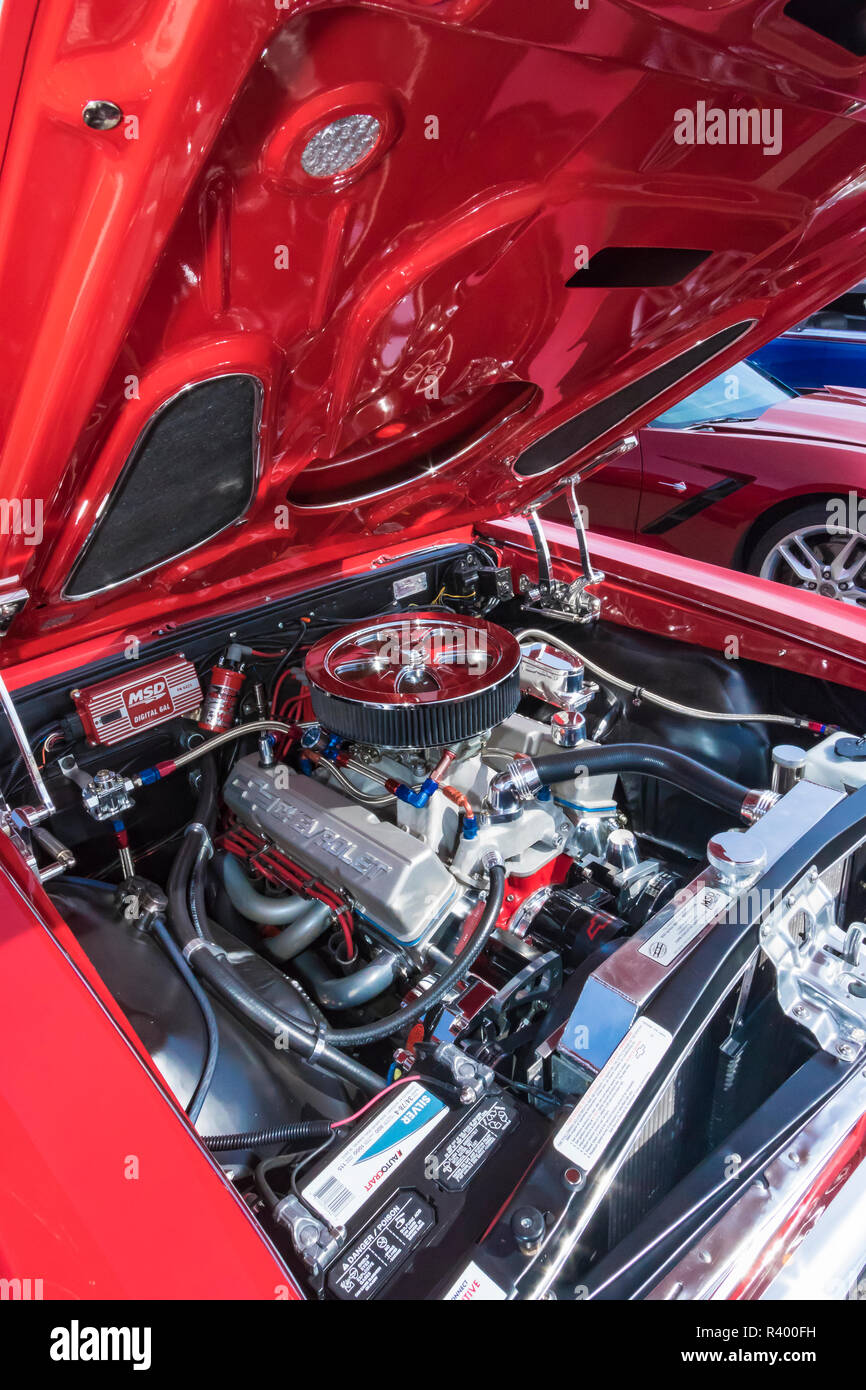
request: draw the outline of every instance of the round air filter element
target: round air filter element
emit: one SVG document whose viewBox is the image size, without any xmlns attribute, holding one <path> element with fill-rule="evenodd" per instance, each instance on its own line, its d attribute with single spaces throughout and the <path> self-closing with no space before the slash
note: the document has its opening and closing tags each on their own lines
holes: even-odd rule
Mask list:
<svg viewBox="0 0 866 1390">
<path fill-rule="evenodd" d="M 307 654 L 305 669 L 315 716 L 324 728 L 350 741 L 389 749 L 434 748 L 452 745 L 494 727 L 515 711 L 520 697 L 519 677 L 520 647 L 510 632 L 479 619 L 429 610 L 357 622 L 319 640 Z"/>
</svg>

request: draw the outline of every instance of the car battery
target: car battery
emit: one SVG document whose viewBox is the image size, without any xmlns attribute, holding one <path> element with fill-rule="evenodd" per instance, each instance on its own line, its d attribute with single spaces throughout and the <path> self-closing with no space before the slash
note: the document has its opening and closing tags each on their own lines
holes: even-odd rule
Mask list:
<svg viewBox="0 0 866 1390">
<path fill-rule="evenodd" d="M 531 1163 L 550 1127 L 538 1112 L 495 1086 L 470 1105 L 450 1103 L 436 1086 L 413 1080 L 386 1098 L 310 1168 L 298 1182 L 298 1193 L 309 1212 L 341 1235 L 337 1249 L 319 1276 L 317 1290 L 323 1297 L 350 1301 L 435 1299 L 454 1282 L 455 1273 L 465 1267 L 468 1250 L 480 1239 Z"/>
</svg>

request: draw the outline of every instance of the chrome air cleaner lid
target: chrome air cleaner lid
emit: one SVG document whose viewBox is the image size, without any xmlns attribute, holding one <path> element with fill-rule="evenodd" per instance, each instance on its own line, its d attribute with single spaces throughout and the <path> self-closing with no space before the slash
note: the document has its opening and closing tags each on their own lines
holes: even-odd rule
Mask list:
<svg viewBox="0 0 866 1390">
<path fill-rule="evenodd" d="M 327 730 L 351 741 L 392 749 L 433 748 L 454 744 L 492 728 L 514 712 L 520 697 L 519 675 L 520 649 L 517 640 L 505 629 L 476 618 L 429 609 L 354 623 L 319 640 L 308 652 L 305 667 L 315 717 Z"/>
</svg>

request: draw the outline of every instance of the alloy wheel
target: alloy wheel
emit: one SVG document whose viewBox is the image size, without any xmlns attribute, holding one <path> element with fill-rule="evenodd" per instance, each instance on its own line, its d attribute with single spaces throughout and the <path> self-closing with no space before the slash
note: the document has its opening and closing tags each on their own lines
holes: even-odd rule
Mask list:
<svg viewBox="0 0 866 1390">
<path fill-rule="evenodd" d="M 866 606 L 866 536 L 857 531 L 830 529 L 825 525 L 810 525 L 795 529 L 778 541 L 767 554 L 761 566 L 760 577 L 803 589 L 858 606 Z"/>
</svg>

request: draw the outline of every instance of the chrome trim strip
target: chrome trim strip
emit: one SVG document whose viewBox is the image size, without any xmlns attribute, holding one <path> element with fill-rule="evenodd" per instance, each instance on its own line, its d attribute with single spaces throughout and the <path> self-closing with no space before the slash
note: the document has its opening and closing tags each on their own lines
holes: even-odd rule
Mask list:
<svg viewBox="0 0 866 1390">
<path fill-rule="evenodd" d="M 812 328 L 810 329 L 791 329 L 777 336 L 791 340 L 805 339 L 811 341 L 823 341 L 835 343 L 849 342 L 862 348 L 866 342 L 866 329 L 861 330 L 849 329 L 830 329 Z"/>
<path fill-rule="evenodd" d="M 513 476 L 522 484 L 530 483 L 535 479 L 544 478 L 557 469 L 568 465 L 569 461 L 583 451 L 579 448 L 565 458 L 559 460 L 548 468 L 538 470 L 528 474 L 518 473 L 517 468 L 520 458 L 527 450 L 542 442 L 548 435 L 552 435 L 560 428 L 568 423 L 583 411 L 577 411 L 574 416 L 568 417 L 559 424 L 536 439 L 529 442 L 513 462 L 510 470 Z M 742 332 L 728 343 L 689 371 L 685 373 L 683 379 L 690 377 L 707 365 L 726 352 L 745 337 L 759 321 L 755 319 L 743 321 L 744 325 Z M 649 376 L 654 372 L 661 371 L 675 361 L 678 356 L 700 347 L 702 343 L 707 342 L 717 334 L 726 332 L 725 328 L 715 330 L 713 334 L 699 340 L 690 347 L 674 354 L 664 362 L 653 368 L 644 375 Z M 627 410 L 616 420 L 607 425 L 598 437 L 601 437 L 618 428 L 635 413 L 634 410 Z M 640 410 L 658 399 L 673 388 L 671 383 L 641 404 Z M 631 386 L 635 386 L 644 378 L 636 377 L 630 382 L 616 390 L 624 390 Z M 582 447 L 590 450 L 596 441 L 591 441 Z M 579 466 L 576 471 L 578 480 L 581 471 Z M 736 324 L 729 324 L 727 328 L 733 328 Z M 586 467 L 589 459 L 581 466 Z M 606 448 L 600 452 L 606 453 Z M 601 404 L 600 401 L 593 404 Z M 615 395 L 616 391 L 610 394 Z"/>
<path fill-rule="evenodd" d="M 494 422 L 487 430 L 466 444 L 462 448 L 439 463 L 420 470 L 410 478 L 364 494 L 343 496 L 327 503 L 305 504 L 292 500 L 290 483 L 287 501 L 289 506 L 300 512 L 314 512 L 329 511 L 372 501 L 408 487 L 424 479 L 432 477 L 463 460 L 518 415 L 529 408 L 538 395 L 535 390 L 528 398 Z M 303 468 L 296 477 L 303 473 Z"/>
</svg>

